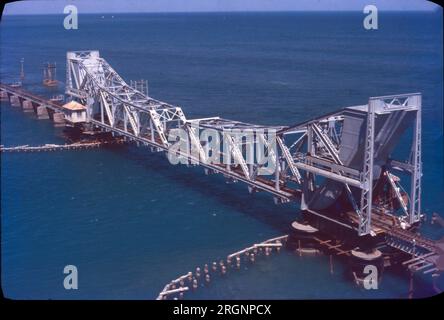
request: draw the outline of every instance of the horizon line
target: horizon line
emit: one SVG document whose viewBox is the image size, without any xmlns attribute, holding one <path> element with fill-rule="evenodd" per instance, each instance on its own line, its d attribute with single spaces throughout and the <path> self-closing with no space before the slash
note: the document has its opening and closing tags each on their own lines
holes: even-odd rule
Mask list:
<svg viewBox="0 0 444 320">
<path fill-rule="evenodd" d="M 90 12 L 78 13 L 79 15 L 110 14 L 156 14 L 179 13 L 187 14 L 202 13 L 305 13 L 303 12 L 312 13 L 347 13 L 356 12 L 363 13 L 363 11 L 355 9 L 345 10 L 320 10 L 316 9 L 308 10 L 262 10 L 234 10 L 202 11 L 173 11 L 154 11 L 138 12 L 130 11 L 108 12 Z M 437 7 L 432 9 L 416 9 L 408 10 L 392 9 L 381 9 L 377 12 L 382 13 L 386 12 L 399 13 L 433 13 L 437 12 L 442 11 L 443 7 Z M 18 13 L 4 13 L 3 11 L 1 16 L 23 16 L 46 15 L 67 15 L 64 13 Z"/>
</svg>

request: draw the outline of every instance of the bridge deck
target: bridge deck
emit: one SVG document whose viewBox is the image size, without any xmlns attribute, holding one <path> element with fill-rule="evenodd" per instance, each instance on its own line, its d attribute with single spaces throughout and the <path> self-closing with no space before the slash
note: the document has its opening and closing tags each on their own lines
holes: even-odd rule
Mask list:
<svg viewBox="0 0 444 320">
<path fill-rule="evenodd" d="M 56 111 L 61 111 L 62 109 L 62 103 L 58 101 L 51 101 L 50 99 L 40 96 L 34 94 L 28 91 L 18 87 L 14 87 L 3 83 L 0 83 L 0 89 L 1 89 L 9 94 L 15 95 L 27 100 L 31 101 L 37 104 L 44 105 Z"/>
</svg>

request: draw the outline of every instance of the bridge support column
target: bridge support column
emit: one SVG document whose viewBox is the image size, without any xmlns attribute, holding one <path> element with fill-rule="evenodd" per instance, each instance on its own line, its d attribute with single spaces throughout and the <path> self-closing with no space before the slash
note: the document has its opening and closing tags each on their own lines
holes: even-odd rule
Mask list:
<svg viewBox="0 0 444 320">
<path fill-rule="evenodd" d="M 5 91 L 0 91 L 0 101 L 7 101 L 9 100 L 8 93 Z"/>
<path fill-rule="evenodd" d="M 33 105 L 32 101 L 28 100 L 24 100 L 22 105 L 23 107 L 23 111 L 26 112 L 32 112 L 34 111 L 33 106 Z"/>
<path fill-rule="evenodd" d="M 49 119 L 49 116 L 47 108 L 45 105 L 41 105 L 37 107 L 37 115 L 38 119 Z"/>
<path fill-rule="evenodd" d="M 384 267 L 384 262 L 382 253 L 377 249 L 370 250 L 366 251 L 362 251 L 359 249 L 355 249 L 351 251 L 350 264 L 351 272 L 356 284 L 364 286 L 367 285 L 376 285 L 376 289 L 380 282 Z M 371 277 L 367 276 L 371 273 Z M 378 283 L 373 283 L 376 281 Z"/>
<path fill-rule="evenodd" d="M 59 112 L 54 112 L 53 117 L 54 125 L 57 127 L 61 126 L 65 126 L 65 115 L 63 113 Z"/>
<path fill-rule="evenodd" d="M 300 256 L 304 255 L 317 254 L 320 252 L 318 243 L 316 242 L 315 238 L 318 234 L 319 230 L 308 224 L 304 224 L 294 221 L 291 226 L 291 229 L 287 243 L 288 248 L 297 252 Z"/>
<path fill-rule="evenodd" d="M 20 107 L 21 105 L 20 99 L 19 97 L 15 95 L 11 95 L 10 98 L 10 104 L 14 107 Z"/>
</svg>

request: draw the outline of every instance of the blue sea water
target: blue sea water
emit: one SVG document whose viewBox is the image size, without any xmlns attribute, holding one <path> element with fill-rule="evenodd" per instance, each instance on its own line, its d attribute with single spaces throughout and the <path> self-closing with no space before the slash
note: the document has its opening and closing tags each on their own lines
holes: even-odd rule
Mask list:
<svg viewBox="0 0 444 320">
<path fill-rule="evenodd" d="M 64 30 L 62 16 L 3 16 L 0 26 L 0 74 L 2 83 L 18 79 L 20 57 L 25 59 L 25 88 L 42 95 L 49 96 L 64 90 L 66 52 L 70 50 L 97 50 L 127 80 L 148 79 L 150 96 L 181 106 L 188 118 L 215 116 L 261 124 L 288 125 L 347 106 L 366 103 L 367 97 L 419 91 L 423 93 L 423 209 L 429 216 L 433 211 L 444 215 L 443 170 L 443 72 L 442 11 L 431 13 L 380 13 L 378 30 L 368 31 L 362 27 L 363 13 L 252 13 L 146 14 L 80 15 L 78 30 Z M 154 299 L 166 283 L 180 275 L 253 243 L 284 234 L 298 214 L 297 204 L 275 206 L 270 196 L 261 193 L 250 196 L 243 184 L 226 184 L 221 176 L 205 176 L 201 169 L 170 165 L 164 157 L 135 147 L 87 151 L 28 154 L 1 154 L 1 275 L 3 295 L 13 299 Z M 222 278 L 188 296 L 197 299 L 283 298 L 289 299 L 338 298 L 406 298 L 410 284 L 404 276 L 387 272 L 379 289 L 369 291 L 358 288 L 345 278 L 345 265 L 336 259 L 332 276 L 327 257 L 298 257 L 286 251 Z M 1 109 L 1 145 L 63 143 L 62 131 L 47 120 L 37 120 L 33 116 L 2 102 Z M 43 62 L 57 62 L 57 76 L 61 83 L 59 89 L 48 89 L 41 86 Z M 63 286 L 63 267 L 69 264 L 76 265 L 79 271 L 79 289 L 66 291 Z M 415 296 L 434 295 L 430 278 L 416 276 L 415 281 Z M 425 224 L 424 233 L 435 239 L 443 237 L 443 229 Z"/>
</svg>

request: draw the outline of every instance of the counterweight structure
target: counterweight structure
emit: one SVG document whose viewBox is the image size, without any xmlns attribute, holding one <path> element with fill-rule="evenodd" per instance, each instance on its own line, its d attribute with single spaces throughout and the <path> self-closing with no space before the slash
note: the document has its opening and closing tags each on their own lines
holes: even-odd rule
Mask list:
<svg viewBox="0 0 444 320">
<path fill-rule="evenodd" d="M 86 125 L 90 125 L 150 147 L 156 151 L 168 151 L 174 142 L 168 138 L 173 129 L 181 129 L 185 132 L 191 153 L 176 151 L 177 155 L 191 164 L 204 166 L 206 173 L 220 173 L 232 181 L 241 181 L 247 184 L 250 192 L 266 191 L 272 195 L 277 203 L 298 200 L 303 210 L 356 231 L 359 236 L 370 236 L 382 231 L 386 233 L 389 245 L 397 246 L 395 239 L 408 237 L 407 242 L 415 238 L 414 234 L 404 232 L 417 226 L 421 219 L 421 93 L 415 93 L 390 96 L 371 97 L 366 105 L 348 107 L 320 117 L 290 126 L 269 126 L 255 125 L 216 117 L 201 119 L 187 119 L 181 108 L 150 97 L 128 85 L 97 51 L 67 52 L 67 70 L 66 93 L 74 99 L 86 106 Z M 215 153 L 229 160 L 219 164 L 207 161 L 209 156 L 206 141 L 201 141 L 199 133 L 206 128 L 219 133 L 226 146 Z M 264 144 L 269 161 L 265 164 L 247 161 L 250 145 Z M 432 253 L 434 245 L 418 237 L 413 243 L 413 248 L 405 248 L 404 252 Z M 396 146 L 410 142 L 410 154 L 404 159 L 395 159 L 391 156 Z M 254 131 L 254 139 L 246 142 L 234 138 L 233 130 Z M 400 171 L 403 177 L 410 177 L 411 184 L 406 193 L 394 171 Z M 271 163 L 274 170 L 265 174 L 257 174 Z M 386 221 L 395 221 L 392 226 Z"/>
</svg>

